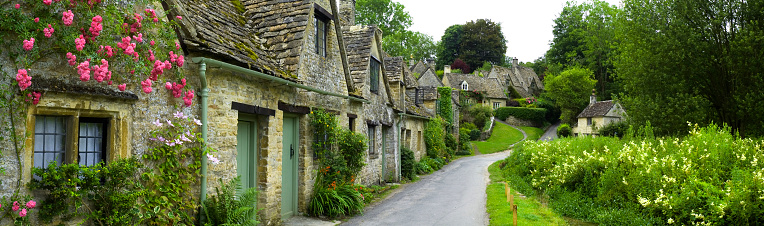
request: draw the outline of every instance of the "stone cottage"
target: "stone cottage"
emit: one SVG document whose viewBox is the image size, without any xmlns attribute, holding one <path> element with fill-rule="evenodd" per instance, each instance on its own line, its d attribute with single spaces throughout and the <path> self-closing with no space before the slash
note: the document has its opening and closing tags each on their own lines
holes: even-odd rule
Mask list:
<svg viewBox="0 0 764 226">
<path fill-rule="evenodd" d="M 530 68 L 518 65 L 518 60 L 514 58 L 511 69 L 499 66 L 493 66 L 488 74 L 487 78 L 496 78 L 506 92 L 511 94 L 512 90 L 508 89 L 513 89 L 523 98 L 538 96 L 544 88 L 543 84 L 532 68 Z"/>
<path fill-rule="evenodd" d="M 620 103 L 611 100 L 603 101 L 597 101 L 593 90 L 592 94 L 590 97 L 590 103 L 577 117 L 577 125 L 572 129 L 572 133 L 576 136 L 594 136 L 599 135 L 599 129 L 609 124 L 621 121 L 626 117 L 626 113 Z"/>
<path fill-rule="evenodd" d="M 395 104 L 395 108 L 398 113 L 400 120 L 398 125 L 398 129 L 400 136 L 400 146 L 411 149 L 415 154 L 415 158 L 418 162 L 422 157 L 426 155 L 426 149 L 423 138 L 424 129 L 429 118 L 435 115 L 417 105 L 416 99 L 410 94 L 415 94 L 418 87 L 417 81 L 413 76 L 402 57 L 385 57 L 385 63 L 386 71 Z M 398 159 L 401 159 L 399 154 Z"/>
</svg>

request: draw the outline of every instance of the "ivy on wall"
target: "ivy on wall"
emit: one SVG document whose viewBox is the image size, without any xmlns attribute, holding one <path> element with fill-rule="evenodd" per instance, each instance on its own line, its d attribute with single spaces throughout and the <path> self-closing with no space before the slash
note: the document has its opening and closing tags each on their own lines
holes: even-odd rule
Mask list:
<svg viewBox="0 0 764 226">
<path fill-rule="evenodd" d="M 446 120 L 446 121 L 449 125 L 453 125 L 453 110 L 452 106 L 451 95 L 452 89 L 449 87 L 438 87 L 437 90 L 439 94 L 439 105 L 438 114 Z"/>
</svg>

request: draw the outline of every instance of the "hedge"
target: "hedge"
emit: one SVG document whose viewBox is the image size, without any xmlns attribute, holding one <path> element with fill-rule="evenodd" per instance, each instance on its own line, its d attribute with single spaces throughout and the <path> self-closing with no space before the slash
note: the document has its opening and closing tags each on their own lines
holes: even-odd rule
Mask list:
<svg viewBox="0 0 764 226">
<path fill-rule="evenodd" d="M 501 120 L 506 120 L 509 116 L 513 116 L 516 118 L 524 120 L 528 120 L 539 123 L 543 123 L 547 112 L 547 110 L 543 108 L 534 108 L 512 107 L 502 107 L 495 110 L 494 113 L 495 117 Z"/>
</svg>

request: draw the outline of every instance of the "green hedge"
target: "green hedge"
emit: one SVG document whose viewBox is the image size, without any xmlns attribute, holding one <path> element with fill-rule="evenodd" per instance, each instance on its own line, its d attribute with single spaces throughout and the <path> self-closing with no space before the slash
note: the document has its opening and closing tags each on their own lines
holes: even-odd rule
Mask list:
<svg viewBox="0 0 764 226">
<path fill-rule="evenodd" d="M 506 120 L 509 116 L 513 116 L 516 118 L 524 120 L 529 120 L 538 123 L 543 123 L 546 116 L 547 110 L 543 108 L 534 108 L 512 107 L 503 107 L 495 110 L 494 113 L 495 117 L 501 120 Z"/>
</svg>

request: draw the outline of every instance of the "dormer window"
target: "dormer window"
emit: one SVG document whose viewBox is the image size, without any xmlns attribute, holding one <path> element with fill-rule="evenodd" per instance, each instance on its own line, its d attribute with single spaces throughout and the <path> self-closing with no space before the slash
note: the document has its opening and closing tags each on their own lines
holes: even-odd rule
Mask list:
<svg viewBox="0 0 764 226">
<path fill-rule="evenodd" d="M 326 52 L 327 44 L 327 32 L 329 29 L 329 21 L 333 20 L 333 16 L 327 11 L 323 8 L 317 4 L 314 4 L 315 12 L 314 20 L 315 34 L 316 34 L 315 39 L 315 52 L 319 55 L 325 57 L 327 56 L 327 50 Z"/>
<path fill-rule="evenodd" d="M 469 87 L 467 82 L 465 81 L 463 81 L 461 85 L 461 89 L 467 91 L 469 90 Z"/>
<path fill-rule="evenodd" d="M 370 78 L 370 92 L 374 93 L 378 93 L 379 87 L 379 77 L 380 67 L 381 63 L 376 59 L 373 57 L 371 57 L 370 60 L 369 74 Z"/>
</svg>

